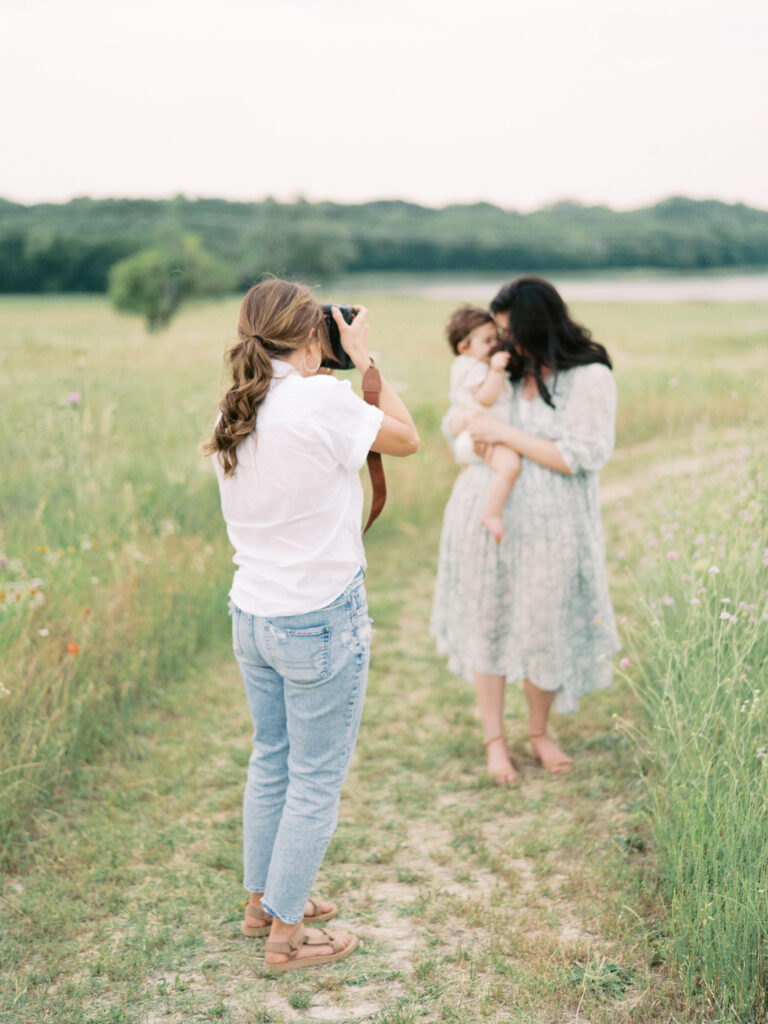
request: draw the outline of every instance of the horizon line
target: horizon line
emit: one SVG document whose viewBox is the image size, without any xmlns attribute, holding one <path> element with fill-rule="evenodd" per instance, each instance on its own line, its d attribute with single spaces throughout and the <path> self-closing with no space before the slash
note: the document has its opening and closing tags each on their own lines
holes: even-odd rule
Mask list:
<svg viewBox="0 0 768 1024">
<path fill-rule="evenodd" d="M 257 198 L 235 198 L 212 194 L 190 194 L 179 192 L 173 194 L 156 195 L 138 194 L 121 194 L 99 195 L 77 194 L 65 199 L 20 200 L 1 195 L 0 202 L 30 208 L 37 206 L 64 206 L 74 202 L 85 200 L 94 202 L 131 201 L 164 202 L 180 201 L 191 202 L 217 201 L 234 204 L 257 205 L 269 201 L 288 206 L 304 202 L 314 206 L 325 204 L 350 207 L 363 206 L 381 203 L 397 203 L 438 211 L 454 207 L 488 206 L 506 213 L 515 213 L 522 216 L 552 210 L 560 206 L 587 209 L 600 209 L 615 213 L 630 213 L 650 209 L 673 200 L 685 200 L 692 203 L 716 203 L 731 207 L 740 207 L 761 212 L 768 212 L 768 207 L 755 206 L 743 200 L 726 200 L 712 196 L 696 198 L 682 193 L 671 193 L 643 204 L 626 207 L 612 206 L 605 202 L 593 202 L 567 196 L 524 210 L 484 199 L 450 201 L 437 205 L 396 196 L 371 198 L 366 200 L 348 201 L 327 198 L 311 199 L 299 194 L 290 199 L 279 199 L 270 194 Z"/>
</svg>

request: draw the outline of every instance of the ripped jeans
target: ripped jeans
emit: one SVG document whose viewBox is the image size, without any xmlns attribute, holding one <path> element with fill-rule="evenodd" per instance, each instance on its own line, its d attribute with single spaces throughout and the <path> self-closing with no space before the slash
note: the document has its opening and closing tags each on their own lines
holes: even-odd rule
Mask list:
<svg viewBox="0 0 768 1024">
<path fill-rule="evenodd" d="M 268 912 L 288 924 L 302 921 L 305 904 L 337 823 L 340 792 L 348 771 L 362 714 L 368 671 L 371 630 L 362 571 L 335 601 L 312 613 L 270 618 L 256 617 L 231 606 L 234 651 L 243 679 L 254 727 L 253 748 L 249 761 L 244 801 L 244 885 L 248 892 L 264 893 L 262 904 Z"/>
</svg>

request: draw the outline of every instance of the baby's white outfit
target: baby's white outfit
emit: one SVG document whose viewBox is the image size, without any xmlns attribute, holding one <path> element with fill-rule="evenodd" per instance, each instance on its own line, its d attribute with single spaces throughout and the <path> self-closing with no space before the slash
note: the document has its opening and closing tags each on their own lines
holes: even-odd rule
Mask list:
<svg viewBox="0 0 768 1024">
<path fill-rule="evenodd" d="M 453 361 L 450 377 L 450 407 L 448 415 L 458 409 L 471 409 L 486 413 L 505 423 L 510 423 L 511 416 L 512 388 L 508 376 L 504 372 L 499 396 L 493 406 L 484 406 L 475 399 L 472 391 L 485 381 L 490 370 L 489 364 L 466 355 L 458 355 Z M 475 452 L 472 438 L 469 430 L 465 430 L 457 435 L 453 448 L 454 456 L 457 463 L 462 464 L 478 463 L 483 461 Z"/>
</svg>

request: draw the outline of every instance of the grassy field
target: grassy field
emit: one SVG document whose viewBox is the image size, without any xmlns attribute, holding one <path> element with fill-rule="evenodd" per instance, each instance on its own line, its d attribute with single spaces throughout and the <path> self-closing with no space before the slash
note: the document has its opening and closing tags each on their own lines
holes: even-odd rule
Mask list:
<svg viewBox="0 0 768 1024">
<path fill-rule="evenodd" d="M 236 300 L 187 310 L 165 334 L 149 337 L 138 322 L 117 318 L 99 299 L 2 300 L 0 312 L 3 471 L 0 484 L 0 853 L 3 862 L 0 1009 L 1 1024 L 224 1021 L 516 1022 L 743 1022 L 764 1019 L 768 968 L 765 837 L 768 800 L 768 699 L 765 695 L 767 560 L 765 448 L 768 395 L 768 305 L 580 306 L 575 310 L 614 355 L 620 400 L 617 453 L 602 477 L 609 570 L 627 658 L 613 689 L 585 701 L 580 715 L 557 722 L 561 741 L 578 762 L 570 778 L 551 780 L 525 753 L 521 694 L 510 690 L 507 727 L 524 781 L 520 790 L 501 792 L 485 780 L 472 694 L 438 659 L 426 631 L 442 512 L 455 472 L 437 428 L 445 406 L 450 355 L 441 333 L 452 303 L 370 295 L 375 351 L 412 409 L 423 438 L 417 458 L 388 464 L 391 500 L 369 538 L 369 598 L 375 625 L 373 665 L 361 739 L 318 891 L 340 901 L 341 920 L 363 935 L 364 951 L 337 967 L 266 982 L 260 975 L 260 945 L 240 938 L 239 807 L 250 739 L 244 697 L 230 654 L 225 603 L 231 568 L 212 472 L 195 451 L 212 418 L 225 348 L 233 340 Z"/>
</svg>

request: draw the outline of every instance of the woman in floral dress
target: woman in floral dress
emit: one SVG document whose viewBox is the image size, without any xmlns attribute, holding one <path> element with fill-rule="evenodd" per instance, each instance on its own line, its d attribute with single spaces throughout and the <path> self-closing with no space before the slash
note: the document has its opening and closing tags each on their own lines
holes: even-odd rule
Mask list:
<svg viewBox="0 0 768 1024">
<path fill-rule="evenodd" d="M 503 287 L 490 305 L 502 340 L 512 351 L 509 368 L 514 390 L 510 425 L 477 413 L 454 412 L 444 427 L 447 438 L 455 435 L 468 424 L 477 442 L 505 444 L 522 456 L 522 470 L 504 508 L 504 538 L 499 546 L 480 524 L 490 471 L 485 463 L 470 464 L 458 477 L 445 511 L 431 629 L 453 672 L 474 682 L 485 736 L 488 771 L 499 785 L 517 780 L 503 734 L 503 704 L 506 681 L 522 680 L 529 711 L 528 731 L 533 754 L 553 775 L 569 771 L 573 762 L 547 734 L 549 711 L 575 712 L 581 696 L 611 684 L 613 655 L 620 647 L 606 580 L 598 475 L 613 451 L 616 391 L 608 352 L 571 318 L 563 301 L 552 285 L 536 277 L 522 277 Z"/>
</svg>

